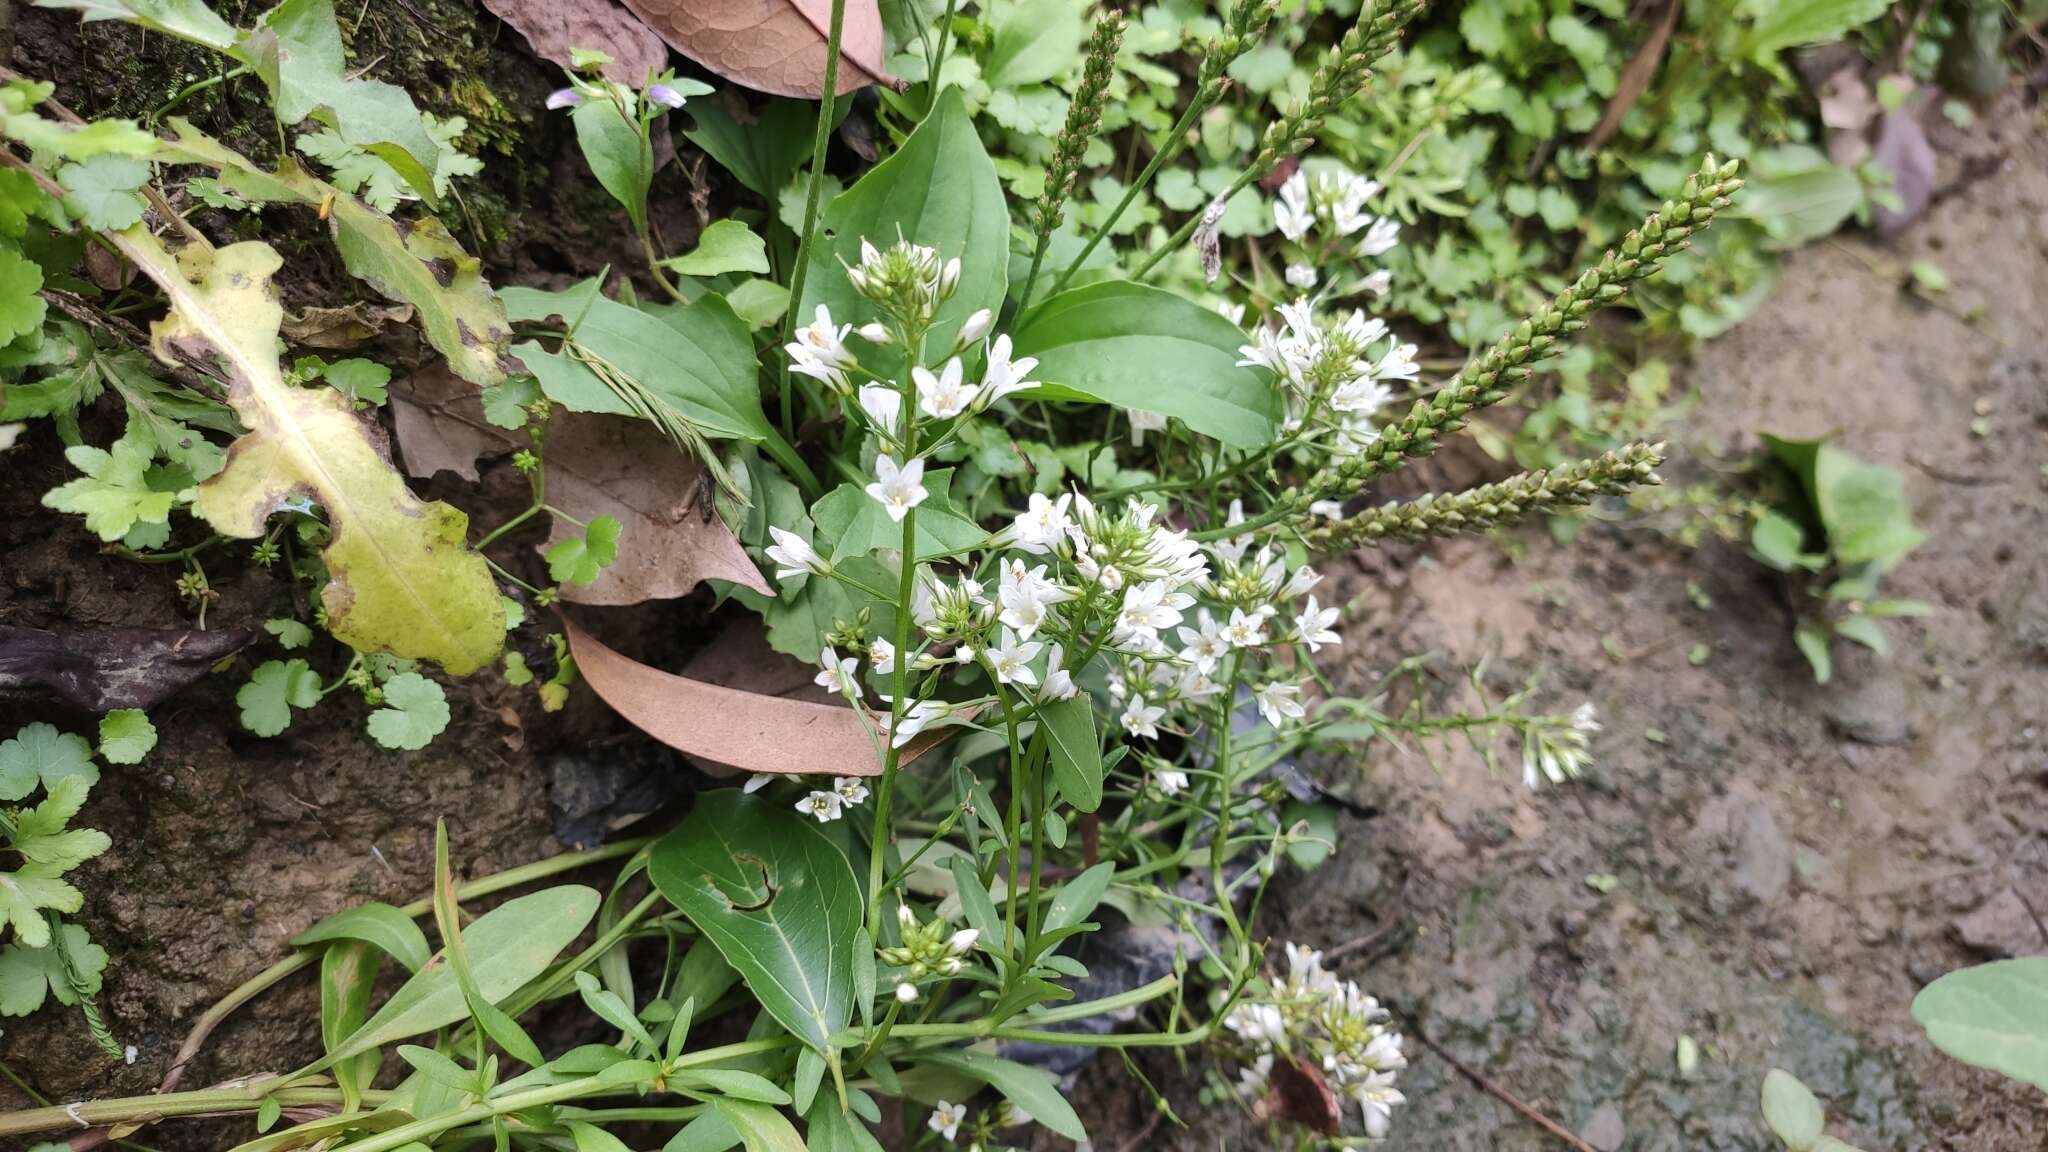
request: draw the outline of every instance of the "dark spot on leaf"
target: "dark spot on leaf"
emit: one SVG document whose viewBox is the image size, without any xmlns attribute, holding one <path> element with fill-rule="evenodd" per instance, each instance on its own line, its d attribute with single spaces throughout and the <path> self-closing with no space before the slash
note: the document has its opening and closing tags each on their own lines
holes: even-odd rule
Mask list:
<svg viewBox="0 0 2048 1152">
<path fill-rule="evenodd" d="M 456 272 L 456 266 L 453 261 L 443 258 L 436 258 L 425 262 L 439 286 L 445 289 L 451 286 Z"/>
</svg>

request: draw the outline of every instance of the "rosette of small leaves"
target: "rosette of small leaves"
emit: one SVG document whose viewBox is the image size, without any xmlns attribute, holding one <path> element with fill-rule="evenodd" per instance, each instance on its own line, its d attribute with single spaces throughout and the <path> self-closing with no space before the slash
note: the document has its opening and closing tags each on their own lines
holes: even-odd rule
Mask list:
<svg viewBox="0 0 2048 1152">
<path fill-rule="evenodd" d="M 1536 514 L 1587 503 L 1601 495 L 1620 495 L 1638 486 L 1660 483 L 1654 470 L 1663 460 L 1663 445 L 1632 444 L 1594 459 L 1576 462 L 1553 469 L 1530 472 L 1464 492 L 1426 495 L 1412 501 L 1391 503 L 1306 532 L 1309 547 L 1324 551 L 1337 551 L 1390 538 L 1411 539 L 1489 530 Z"/>
<path fill-rule="evenodd" d="M 1324 493 L 1351 488 L 1401 467 L 1404 458 L 1432 454 L 1443 436 L 1463 428 L 1474 412 L 1498 402 L 1533 372 L 1532 365 L 1554 353 L 1561 339 L 1584 328 L 1592 311 L 1621 299 L 1633 283 L 1654 274 L 1668 257 L 1687 248 L 1693 235 L 1709 226 L 1741 186 L 1737 160 L 1719 164 L 1710 155 L 1697 173 L 1688 178 L 1677 200 L 1669 201 L 1547 305 L 1523 321 L 1489 351 L 1431 397 L 1417 401 L 1406 417 L 1384 428 L 1378 440 L 1322 479 Z"/>
</svg>

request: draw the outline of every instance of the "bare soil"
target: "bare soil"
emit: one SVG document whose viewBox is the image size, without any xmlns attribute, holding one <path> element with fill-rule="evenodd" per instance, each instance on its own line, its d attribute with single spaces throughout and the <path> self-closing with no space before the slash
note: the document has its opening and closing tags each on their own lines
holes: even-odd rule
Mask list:
<svg viewBox="0 0 2048 1152">
<path fill-rule="evenodd" d="M 1686 548 L 1642 527 L 1597 527 L 1566 548 L 1530 535 L 1364 555 L 1339 578 L 1367 606 L 1347 635 L 1344 674 L 1360 684 L 1404 653 L 1433 650 L 1446 671 L 1487 660 L 1499 686 L 1541 673 L 1557 709 L 1592 698 L 1607 723 L 1588 782 L 1532 795 L 1456 747 L 1437 763 L 1387 745 L 1325 770 L 1383 814 L 1345 824 L 1343 852 L 1307 884 L 1283 888 L 1265 924 L 1275 938 L 1356 947 L 1345 969 L 1476 1071 L 1607 1152 L 1770 1149 L 1755 1103 L 1764 1069 L 1786 1066 L 1829 1101 L 1834 1132 L 1871 1150 L 2035 1151 L 2048 1145 L 2048 1110 L 2039 1097 L 1934 1054 L 1906 1012 L 1915 990 L 1937 974 L 2004 951 L 2048 952 L 2048 551 L 2048 138 L 2039 111 L 2010 101 L 1969 132 L 1942 132 L 1944 185 L 1928 218 L 1891 246 L 1851 236 L 1794 254 L 1763 313 L 1700 352 L 1684 373 L 1703 401 L 1675 436 L 1673 478 L 1697 474 L 1754 445 L 1758 433 L 1835 434 L 1861 456 L 1902 469 L 1929 540 L 1887 587 L 1939 605 L 1931 619 L 1894 623 L 1890 662 L 1841 657 L 1837 683 L 1818 688 L 1790 643 L 1786 589 L 1735 547 Z M 449 817 L 465 871 L 489 872 L 561 851 L 548 795 L 564 758 L 639 754 L 588 698 L 545 724 L 528 696 L 471 684 L 454 693 L 456 725 L 424 754 L 388 754 L 360 738 L 360 708 L 337 701 L 272 741 L 238 733 L 229 674 L 196 685 L 156 714 L 164 741 L 142 767 L 111 770 L 84 817 L 118 846 L 85 871 L 86 923 L 112 956 L 103 1003 L 134 1064 L 103 1056 L 68 1011 L 7 1022 L 0 1059 L 56 1099 L 147 1091 L 160 1080 L 196 1014 L 284 953 L 287 938 L 325 914 L 368 897 L 403 902 L 423 893 L 435 817 Z M 167 573 L 106 557 L 71 521 L 38 510 L 34 497 L 62 478 L 48 432 L 9 455 L 0 505 L 0 623 L 190 626 Z M 1391 1149 L 1534 1151 L 1559 1145 L 1416 1044 Z M 1150 1103 L 1112 1062 L 1078 1089 L 1102 1148 L 1260 1146 L 1267 1136 L 1228 1107 L 1201 1108 L 1191 1080 L 1154 1063 L 1191 1128 L 1146 1128 Z M 303 978 L 237 1014 L 185 1076 L 187 1086 L 296 1066 L 318 1049 L 316 998 Z M 246 627 L 291 605 L 284 582 L 229 565 L 210 622 Z M 1955 283 L 1938 307 L 1901 291 L 1909 263 L 1933 259 Z M 0 706 L 0 732 L 33 718 L 84 730 L 90 717 Z M 164 1148 L 213 1146 L 190 1127 L 151 1133 Z M 1703 1052 L 1689 1078 L 1673 1061 L 1681 1036 Z M 0 1110 L 28 1102 L 0 1084 Z"/>
</svg>

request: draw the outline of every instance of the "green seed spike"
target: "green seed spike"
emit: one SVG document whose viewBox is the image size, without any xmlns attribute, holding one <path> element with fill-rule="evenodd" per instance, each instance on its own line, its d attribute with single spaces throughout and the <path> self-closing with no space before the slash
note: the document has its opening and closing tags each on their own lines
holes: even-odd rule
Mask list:
<svg viewBox="0 0 2048 1152">
<path fill-rule="evenodd" d="M 1315 552 L 1335 552 L 1388 539 L 1411 539 L 1483 531 L 1562 507 L 1586 504 L 1599 495 L 1618 495 L 1638 486 L 1660 483 L 1654 469 L 1663 461 L 1663 446 L 1636 443 L 1597 458 L 1528 473 L 1459 493 L 1426 495 L 1413 501 L 1391 503 L 1307 532 L 1306 542 Z"/>
<path fill-rule="evenodd" d="M 1592 311 L 1621 299 L 1631 284 L 1654 274 L 1669 256 L 1686 248 L 1694 234 L 1708 227 L 1741 186 L 1736 160 L 1718 164 L 1710 155 L 1697 173 L 1688 178 L 1677 200 L 1669 201 L 1554 300 L 1526 319 L 1437 393 L 1417 402 L 1405 417 L 1383 428 L 1380 439 L 1333 471 L 1317 477 L 1318 496 L 1357 489 L 1361 484 L 1400 468 L 1406 458 L 1432 454 L 1443 436 L 1463 428 L 1474 412 L 1498 402 L 1531 373 L 1530 365 L 1553 354 L 1561 338 L 1584 328 Z"/>
</svg>

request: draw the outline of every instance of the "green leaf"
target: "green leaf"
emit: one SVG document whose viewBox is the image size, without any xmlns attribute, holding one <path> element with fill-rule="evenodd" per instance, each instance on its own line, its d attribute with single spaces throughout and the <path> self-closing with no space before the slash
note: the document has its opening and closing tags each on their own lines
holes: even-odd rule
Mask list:
<svg viewBox="0 0 2048 1152">
<path fill-rule="evenodd" d="M 792 1124 L 775 1108 L 766 1104 L 717 1096 L 713 1101 L 717 1114 L 723 1117 L 739 1136 L 746 1152 L 806 1152 L 805 1143 Z"/>
<path fill-rule="evenodd" d="M 713 221 L 701 234 L 696 247 L 688 254 L 671 258 L 662 263 L 679 274 L 707 277 L 732 272 L 770 273 L 771 269 L 764 241 L 745 224 L 732 218 Z"/>
<path fill-rule="evenodd" d="M 588 166 L 601 184 L 626 210 L 637 231 L 645 226 L 647 199 L 653 173 L 652 149 L 642 140 L 638 124 L 611 100 L 591 100 L 576 105 L 571 115 L 578 142 Z"/>
<path fill-rule="evenodd" d="M 1910 1009 L 1934 1045 L 1954 1058 L 1975 1066 L 1990 1069 L 2048 1093 L 2048 955 L 1998 961 L 1950 973 L 1929 984 L 1915 998 Z"/>
<path fill-rule="evenodd" d="M 31 865 L 51 869 L 53 875 L 68 871 L 105 852 L 111 845 L 111 839 L 103 832 L 93 829 L 67 829 L 68 823 L 83 807 L 91 786 L 81 775 L 65 776 L 49 786 L 41 804 L 14 813 L 15 830 L 10 843 L 10 850 Z"/>
<path fill-rule="evenodd" d="M 1114 872 L 1114 862 L 1104 861 L 1079 874 L 1061 886 L 1047 910 L 1044 931 L 1048 933 L 1082 924 L 1094 910 L 1106 892 Z"/>
<path fill-rule="evenodd" d="M 264 621 L 263 630 L 277 639 L 281 647 L 287 650 L 293 650 L 310 646 L 312 635 L 310 628 L 298 620 L 287 618 L 274 618 Z"/>
<path fill-rule="evenodd" d="M 230 400 L 250 431 L 235 442 L 226 468 L 197 488 L 196 511 L 222 534 L 251 540 L 264 536 L 269 515 L 285 500 L 310 495 L 322 504 L 334 529 L 321 555 L 330 578 L 322 597 L 331 633 L 355 649 L 436 661 L 456 676 L 494 662 L 505 636 L 499 594 L 483 557 L 467 549 L 467 515 L 444 503 L 423 503 L 414 497 L 345 399 L 330 389 L 298 389 L 285 384 L 275 352 L 282 311 L 270 281 L 282 260 L 268 245 L 246 241 L 215 250 L 194 245 L 174 259 L 140 227 L 116 234 L 120 249 L 170 297 L 172 313 L 153 327 L 153 346 L 166 361 L 182 355 L 214 359 L 231 378 Z"/>
<path fill-rule="evenodd" d="M 236 48 L 237 30 L 222 19 L 202 0 L 36 0 L 39 7 L 78 10 L 83 21 L 120 20 L 226 53 Z"/>
<path fill-rule="evenodd" d="M 346 54 L 330 0 L 287 0 L 266 14 L 260 26 L 249 33 L 236 53 L 262 78 L 271 91 L 278 122 L 291 126 L 311 117 L 334 129 L 345 142 L 365 149 L 392 166 L 429 205 L 438 202 L 432 176 L 439 164 L 441 146 L 427 130 L 418 110 L 404 90 L 385 82 L 350 78 Z"/>
<path fill-rule="evenodd" d="M 332 1050 L 358 1029 L 366 1018 L 380 965 L 378 948 L 363 940 L 342 939 L 322 951 L 320 974 L 320 1019 L 323 1051 Z M 332 1071 L 348 1108 L 360 1100 L 362 1091 L 373 1081 L 381 1063 L 380 1054 L 364 1053 L 338 1062 Z"/>
<path fill-rule="evenodd" d="M 964 1075 L 988 1085 L 1051 1131 L 1074 1141 L 1088 1141 L 1088 1136 L 1082 1122 L 1060 1091 L 1057 1078 L 1045 1070 L 969 1050 L 957 1050 L 920 1054 L 917 1061 Z"/>
<path fill-rule="evenodd" d="M 119 540 L 138 524 L 166 522 L 177 495 L 175 491 L 160 491 L 151 486 L 147 474 L 154 455 L 154 446 L 140 424 L 131 424 L 128 432 L 107 451 L 82 444 L 65 450 L 66 461 L 86 475 L 45 493 L 41 502 L 47 508 L 84 515 L 86 528 L 107 542 Z"/>
<path fill-rule="evenodd" d="M 318 704 L 321 698 L 321 679 L 302 658 L 286 661 L 268 661 L 256 668 L 249 681 L 238 690 L 236 696 L 242 727 L 256 735 L 266 737 L 277 735 L 291 724 L 291 708 L 308 709 Z"/>
<path fill-rule="evenodd" d="M 789 300 L 789 289 L 764 277 L 744 281 L 727 294 L 727 302 L 736 314 L 752 328 L 757 329 L 773 326 L 781 320 L 787 311 Z"/>
<path fill-rule="evenodd" d="M 949 857 L 947 863 L 954 880 L 964 916 L 969 926 L 977 930 L 980 939 L 992 943 L 1003 939 L 1004 923 L 987 888 L 982 882 L 972 859 L 964 854 L 956 854 Z"/>
<path fill-rule="evenodd" d="M 859 1119 L 842 1110 L 834 1094 L 827 1093 L 816 1100 L 806 1112 L 807 1130 L 806 1135 L 809 1152 L 884 1152 L 883 1146 Z M 858 1089 L 848 1092 L 851 1098 Z M 672 1148 L 664 1152 L 677 1152 Z"/>
<path fill-rule="evenodd" d="M 79 998 L 59 948 L 51 941 L 38 948 L 15 943 L 0 951 L 0 1016 L 26 1016 L 42 1006 L 46 998 L 53 995 L 59 1005 L 75 1005 Z M 103 948 L 91 941 L 86 930 L 77 924 L 63 923 L 64 951 L 69 953 L 84 994 L 97 995 L 109 956 Z"/>
<path fill-rule="evenodd" d="M 739 1070 L 704 1068 L 677 1072 L 677 1079 L 683 1082 L 684 1089 L 696 1091 L 708 1090 L 730 1098 L 757 1102 L 780 1107 L 792 1103 L 791 1095 L 760 1075 Z M 804 1053 L 814 1053 L 809 1048 Z"/>
<path fill-rule="evenodd" d="M 760 401 L 756 359 L 750 332 L 718 295 L 710 294 L 663 317 L 597 295 L 593 281 L 558 294 L 514 287 L 502 293 L 509 314 L 514 321 L 541 322 L 557 314 L 574 327 L 573 343 L 633 380 L 708 436 L 761 442 L 772 434 Z M 547 396 L 573 411 L 628 415 L 640 415 L 569 349 L 551 352 L 531 341 L 514 347 L 514 352 L 539 379 Z"/>
<path fill-rule="evenodd" d="M 1104 772 L 1091 698 L 1084 691 L 1068 699 L 1054 701 L 1041 707 L 1039 717 L 1049 736 L 1052 769 L 1062 797 L 1081 812 L 1094 812 L 1101 804 Z"/>
<path fill-rule="evenodd" d="M 765 1009 L 784 1028 L 814 1048 L 828 1049 L 830 1036 L 846 1025 L 851 1015 L 853 978 L 847 948 L 863 922 L 860 883 L 842 847 L 815 824 L 779 805 L 731 789 L 702 794 L 687 819 L 654 846 L 648 871 L 657 888 L 692 921 L 744 980 Z M 729 1115 L 744 1135 L 746 1127 Z"/>
<path fill-rule="evenodd" d="M 810 318 L 819 304 L 828 305 L 836 323 L 859 323 L 880 317 L 877 309 L 855 293 L 842 264 L 858 264 L 863 237 L 881 247 L 902 238 L 935 248 L 941 259 L 961 258 L 962 272 L 957 292 L 940 310 L 926 343 L 932 348 L 950 347 L 961 323 L 977 309 L 999 310 L 1006 290 L 1009 216 L 998 177 L 955 86 L 946 88 L 933 109 L 896 152 L 867 172 L 855 185 L 834 199 L 823 223 L 831 242 L 815 246 L 798 315 Z"/>
<path fill-rule="evenodd" d="M 20 728 L 13 738 L 0 743 L 0 801 L 14 801 L 26 798 L 40 783 L 46 790 L 69 776 L 83 776 L 88 786 L 98 783 L 99 771 L 91 761 L 92 746 L 77 734 L 61 733 L 48 723 L 36 722 Z"/>
<path fill-rule="evenodd" d="M 1816 683 L 1827 684 L 1832 678 L 1831 634 L 1811 621 L 1802 620 L 1795 625 L 1794 634 L 1795 644 L 1808 661 Z"/>
<path fill-rule="evenodd" d="M 335 389 L 354 401 L 371 405 L 382 405 L 388 400 L 388 385 L 393 373 L 388 367 L 370 360 L 358 358 L 347 358 L 328 364 L 321 373 L 322 378 Z"/>
<path fill-rule="evenodd" d="M 723 1152 L 740 1144 L 742 1138 L 730 1122 L 714 1108 L 695 1117 L 672 1137 L 663 1147 L 663 1152 Z"/>
<path fill-rule="evenodd" d="M 983 78 L 991 89 L 1014 88 L 1052 79 L 1073 68 L 1081 56 L 1081 48 L 1088 30 L 1080 9 L 1072 0 L 1010 0 L 995 7 L 989 19 L 992 42 L 983 70 Z"/>
<path fill-rule="evenodd" d="M 890 519 L 885 508 L 862 488 L 847 482 L 820 498 L 811 508 L 811 518 L 817 527 L 818 546 L 833 562 L 883 549 L 902 548 L 902 524 Z M 951 469 L 935 469 L 926 473 L 923 481 L 930 495 L 919 507 L 914 525 L 917 555 L 921 560 L 934 555 L 974 548 L 988 538 L 988 532 L 953 509 L 950 502 Z"/>
<path fill-rule="evenodd" d="M 811 152 L 819 107 L 809 102 L 774 97 L 754 111 L 750 124 L 736 121 L 719 100 L 692 101 L 687 108 L 696 125 L 682 134 L 714 159 L 745 187 L 771 201 L 784 189 Z M 835 113 L 842 118 L 852 107 L 850 95 L 835 104 Z"/>
<path fill-rule="evenodd" d="M 1046 383 L 1034 393 L 1050 399 L 1094 400 L 1179 418 L 1193 430 L 1240 448 L 1255 448 L 1271 442 L 1278 416 L 1273 388 L 1257 373 L 1236 363 L 1245 334 L 1226 318 L 1169 292 L 1126 281 L 1111 281 L 1066 291 L 1035 308 L 1012 333 L 1017 357 L 1034 356 L 1040 361 L 1033 376 Z"/>
<path fill-rule="evenodd" d="M 574 981 L 584 1003 L 596 1015 L 617 1028 L 647 1052 L 654 1052 L 658 1045 L 621 996 L 603 987 L 595 976 L 587 971 L 576 971 Z"/>
<path fill-rule="evenodd" d="M 441 685 L 415 672 L 406 672 L 392 678 L 382 685 L 385 706 L 370 714 L 366 729 L 375 741 L 386 748 L 412 750 L 422 749 L 445 729 L 450 719 L 450 712 Z"/>
<path fill-rule="evenodd" d="M 1897 472 L 1864 462 L 1823 440 L 1796 441 L 1765 435 L 1765 443 L 1797 476 L 1816 517 L 1826 532 L 1829 550 L 1838 562 L 1847 565 L 1869 564 L 1884 572 L 1925 541 L 1926 535 L 1914 523 L 1903 492 L 1903 479 Z"/>
<path fill-rule="evenodd" d="M 479 917 L 460 934 L 479 993 L 485 1002 L 496 1004 L 545 971 L 554 958 L 584 931 L 602 900 L 594 889 L 568 884 L 513 899 Z M 333 1061 L 444 1027 L 470 1015 L 452 965 L 430 963 L 398 989 L 370 1020 L 308 1071 L 328 1067 Z"/>
<path fill-rule="evenodd" d="M 1822 238 L 1838 230 L 1865 200 L 1862 183 L 1853 171 L 1836 166 L 1822 153 L 1808 145 L 1785 145 L 1755 157 L 1737 207 L 1730 214 L 1755 220 L 1779 247 L 1790 248 Z"/>
<path fill-rule="evenodd" d="M 1767 1123 L 1792 1152 L 1807 1152 L 1821 1135 L 1825 1119 L 1822 1107 L 1811 1091 L 1800 1081 L 1789 1073 L 1773 1068 L 1767 1074 L 1762 1087 L 1761 1100 L 1763 1114 Z"/>
<path fill-rule="evenodd" d="M 129 156 L 103 155 L 66 166 L 57 173 L 58 182 L 67 190 L 62 202 L 67 210 L 89 228 L 102 231 L 122 229 L 140 223 L 143 215 L 143 201 L 135 192 L 150 178 L 151 170 L 147 163 Z"/>
<path fill-rule="evenodd" d="M 1836 621 L 1834 627 L 1837 635 L 1870 649 L 1881 656 L 1889 654 L 1889 641 L 1881 625 L 1875 620 L 1865 616 L 1848 616 Z"/>
<path fill-rule="evenodd" d="M 410 971 L 417 972 L 428 962 L 431 952 L 426 936 L 414 919 L 395 907 L 379 902 L 371 902 L 350 908 L 324 918 L 291 939 L 292 947 L 307 947 L 336 940 L 349 939 L 369 943 L 395 958 Z"/>
<path fill-rule="evenodd" d="M 1751 530 L 1751 547 L 1758 559 L 1771 568 L 1783 572 L 1794 571 L 1804 565 L 1803 531 L 1795 521 L 1775 511 L 1766 511 L 1758 517 Z"/>
<path fill-rule="evenodd" d="M 39 266 L 10 245 L 0 245 L 0 344 L 10 343 L 22 335 L 40 329 L 48 308 L 39 294 L 43 286 L 43 275 Z"/>
<path fill-rule="evenodd" d="M 158 743 L 158 734 L 143 709 L 115 709 L 102 717 L 99 724 L 99 753 L 107 762 L 115 764 L 138 764 Z"/>
<path fill-rule="evenodd" d="M 1839 39 L 1847 32 L 1877 19 L 1890 7 L 1889 0 L 1753 0 L 1748 7 L 1761 13 L 1745 38 L 1746 53 L 1760 62 L 1766 62 L 1785 49 L 1808 44 Z"/>
<path fill-rule="evenodd" d="M 606 568 L 616 560 L 618 539 L 622 531 L 621 523 L 611 515 L 599 515 L 589 522 L 583 535 L 566 538 L 547 550 L 545 557 L 549 566 L 550 578 L 559 583 L 590 584 Z"/>
</svg>

